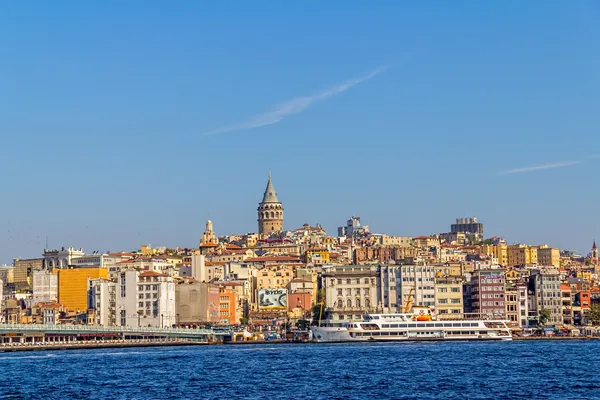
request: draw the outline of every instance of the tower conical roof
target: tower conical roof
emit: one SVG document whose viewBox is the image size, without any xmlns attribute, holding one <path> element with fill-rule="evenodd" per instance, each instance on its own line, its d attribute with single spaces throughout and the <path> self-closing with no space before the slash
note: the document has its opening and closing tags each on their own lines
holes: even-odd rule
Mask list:
<svg viewBox="0 0 600 400">
<path fill-rule="evenodd" d="M 279 203 L 271 178 L 271 174 L 269 171 L 268 181 L 264 194 L 263 198 L 262 203 Z"/>
<path fill-rule="evenodd" d="M 596 241 L 594 240 L 592 249 L 597 249 Z"/>
</svg>

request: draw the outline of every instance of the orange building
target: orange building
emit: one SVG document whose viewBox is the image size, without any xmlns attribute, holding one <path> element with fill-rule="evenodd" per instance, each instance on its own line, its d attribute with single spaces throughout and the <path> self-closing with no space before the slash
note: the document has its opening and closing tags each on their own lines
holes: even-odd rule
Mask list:
<svg viewBox="0 0 600 400">
<path fill-rule="evenodd" d="M 77 311 L 82 312 L 87 311 L 88 305 L 88 279 L 108 278 L 108 269 L 104 268 L 76 268 L 74 269 L 58 269 L 58 302 L 64 306 L 69 312 Z"/>
<path fill-rule="evenodd" d="M 237 316 L 238 304 L 238 295 L 234 288 L 230 287 L 226 285 L 221 286 L 220 288 L 219 317 L 219 323 L 226 325 L 232 325 L 240 323 L 240 322 Z"/>
</svg>

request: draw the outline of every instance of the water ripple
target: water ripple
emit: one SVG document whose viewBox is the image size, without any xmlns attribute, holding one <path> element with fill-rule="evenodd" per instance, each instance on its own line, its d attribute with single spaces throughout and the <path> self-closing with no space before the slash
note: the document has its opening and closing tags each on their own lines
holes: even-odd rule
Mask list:
<svg viewBox="0 0 600 400">
<path fill-rule="evenodd" d="M 336 344 L 264 346 L 258 345 L 191 347 L 75 351 L 48 353 L 0 353 L 0 398 L 15 399 L 107 399 L 223 398 L 272 399 L 302 398 L 313 399 L 353 399 L 376 398 L 413 399 L 504 399 L 535 398 L 539 399 L 600 398 L 600 375 L 594 367 L 600 365 L 600 342 L 578 341 L 533 341 L 535 342 L 463 343 Z"/>
</svg>

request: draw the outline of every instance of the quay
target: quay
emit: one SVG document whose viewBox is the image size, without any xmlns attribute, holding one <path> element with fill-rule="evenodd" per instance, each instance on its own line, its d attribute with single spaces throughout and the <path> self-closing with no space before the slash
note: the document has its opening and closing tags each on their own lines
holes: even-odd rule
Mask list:
<svg viewBox="0 0 600 400">
<path fill-rule="evenodd" d="M 0 351 L 16 351 L 17 349 L 42 350 L 73 348 L 131 347 L 192 345 L 205 344 L 216 344 L 231 340 L 232 334 L 228 330 L 173 328 L 129 327 L 111 327 L 92 325 L 51 325 L 29 324 L 0 324 Z"/>
</svg>

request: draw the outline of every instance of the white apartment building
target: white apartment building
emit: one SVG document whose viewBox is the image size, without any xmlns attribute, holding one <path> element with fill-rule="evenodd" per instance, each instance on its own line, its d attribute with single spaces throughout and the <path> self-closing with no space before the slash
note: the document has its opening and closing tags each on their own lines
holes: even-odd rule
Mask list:
<svg viewBox="0 0 600 400">
<path fill-rule="evenodd" d="M 433 266 L 420 261 L 415 265 L 403 265 L 400 267 L 401 291 L 400 295 L 397 299 L 397 304 L 402 305 L 406 304 L 412 290 L 411 300 L 413 305 L 435 307 L 435 270 Z"/>
<path fill-rule="evenodd" d="M 46 302 L 56 302 L 58 298 L 58 275 L 45 270 L 33 271 L 33 280 L 32 284 L 33 296 L 33 303 Z"/>
<path fill-rule="evenodd" d="M 535 300 L 533 304 L 538 316 L 541 310 L 545 309 L 550 311 L 550 317 L 546 324 L 551 325 L 559 325 L 563 323 L 562 308 L 562 295 L 560 285 L 560 275 L 557 269 L 553 267 L 543 267 L 531 272 L 530 280 L 532 280 L 534 285 L 534 290 Z"/>
<path fill-rule="evenodd" d="M 170 327 L 176 323 L 175 290 L 175 285 L 171 276 L 151 271 L 139 274 L 137 287 L 138 289 L 138 296 L 137 313 L 139 314 L 141 326 L 166 327 Z"/>
<path fill-rule="evenodd" d="M 89 280 L 88 293 L 88 308 L 93 310 L 93 320 L 89 320 L 88 322 L 95 325 L 112 326 L 117 326 L 116 297 L 116 283 L 106 279 L 99 278 Z"/>
</svg>

